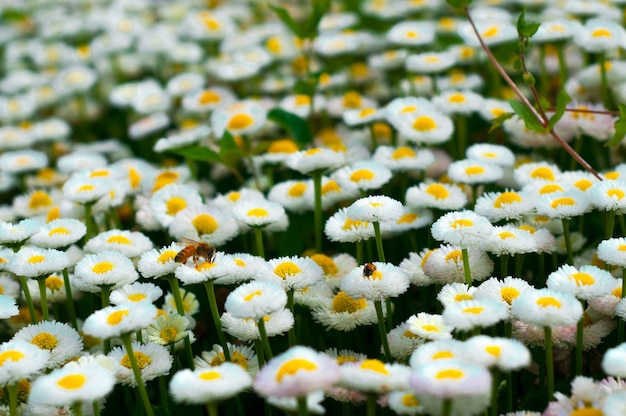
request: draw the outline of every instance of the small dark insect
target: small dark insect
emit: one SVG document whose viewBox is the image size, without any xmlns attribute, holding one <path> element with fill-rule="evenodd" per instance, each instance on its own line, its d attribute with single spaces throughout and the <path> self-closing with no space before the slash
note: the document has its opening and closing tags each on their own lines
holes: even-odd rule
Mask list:
<svg viewBox="0 0 626 416">
<path fill-rule="evenodd" d="M 178 263 L 186 263 L 189 258 L 193 258 L 194 265 L 197 265 L 199 259 L 202 258 L 208 262 L 213 262 L 216 250 L 215 247 L 205 242 L 199 242 L 184 237 L 180 239 L 186 246 L 176 254 L 174 261 Z"/>
<path fill-rule="evenodd" d="M 363 268 L 363 276 L 366 277 L 370 277 L 376 271 L 376 267 L 374 264 L 370 263 L 366 263 Z"/>
</svg>

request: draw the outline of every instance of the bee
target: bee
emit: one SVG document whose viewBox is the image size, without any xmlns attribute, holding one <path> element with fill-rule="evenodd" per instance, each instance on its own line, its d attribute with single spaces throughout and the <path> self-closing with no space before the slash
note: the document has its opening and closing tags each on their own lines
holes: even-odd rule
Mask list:
<svg viewBox="0 0 626 416">
<path fill-rule="evenodd" d="M 363 268 L 363 275 L 364 277 L 368 277 L 372 276 L 377 269 L 375 265 L 371 263 L 366 263 Z"/>
<path fill-rule="evenodd" d="M 189 258 L 193 258 L 194 265 L 197 265 L 199 259 L 202 258 L 207 262 L 213 263 L 216 251 L 215 247 L 205 242 L 200 242 L 183 237 L 181 240 L 186 246 L 176 254 L 174 261 L 178 263 L 186 263 Z"/>
</svg>

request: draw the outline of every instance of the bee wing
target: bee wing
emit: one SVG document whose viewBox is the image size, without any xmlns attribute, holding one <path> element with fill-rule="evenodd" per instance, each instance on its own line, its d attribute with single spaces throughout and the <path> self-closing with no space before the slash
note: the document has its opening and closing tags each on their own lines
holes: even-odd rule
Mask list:
<svg viewBox="0 0 626 416">
<path fill-rule="evenodd" d="M 199 243 L 198 241 L 188 238 L 184 237 L 180 237 L 179 239 L 182 244 L 191 245 L 197 246 Z"/>
</svg>

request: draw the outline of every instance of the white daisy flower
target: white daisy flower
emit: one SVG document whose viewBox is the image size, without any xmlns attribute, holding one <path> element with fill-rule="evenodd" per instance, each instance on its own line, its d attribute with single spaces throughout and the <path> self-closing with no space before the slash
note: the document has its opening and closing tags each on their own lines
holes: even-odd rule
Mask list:
<svg viewBox="0 0 626 416">
<path fill-rule="evenodd" d="M 327 221 L 325 225 L 324 231 L 329 240 L 343 242 L 353 242 L 362 241 L 374 237 L 375 232 L 372 224 L 368 222 L 352 219 L 347 214 L 347 208 L 342 208 L 331 216 Z"/>
<path fill-rule="evenodd" d="M 418 185 L 413 185 L 407 189 L 405 198 L 407 206 L 418 208 L 434 208 L 444 210 L 457 210 L 463 208 L 467 203 L 467 196 L 460 186 L 451 184 L 435 182 L 423 182 Z"/>
<path fill-rule="evenodd" d="M 475 293 L 475 299 L 481 299 L 486 298 L 500 301 L 505 303 L 510 306 L 515 299 L 523 293 L 533 290 L 533 287 L 523 279 L 507 276 L 501 280 L 494 277 L 486 280 L 478 287 Z"/>
<path fill-rule="evenodd" d="M 161 188 L 153 194 L 150 200 L 150 204 L 154 217 L 165 227 L 169 226 L 174 219 L 176 214 L 185 208 L 189 207 L 202 205 L 202 198 L 197 190 L 188 185 L 176 184 L 172 184 Z"/>
<path fill-rule="evenodd" d="M 146 382 L 168 374 L 173 362 L 173 358 L 168 351 L 166 347 L 153 343 L 141 344 L 137 342 L 133 342 L 133 350 L 135 359 L 140 370 L 142 380 Z M 107 355 L 116 361 L 116 366 L 115 375 L 118 381 L 125 385 L 136 386 L 136 380 L 126 350 L 122 347 L 116 347 Z"/>
<path fill-rule="evenodd" d="M 456 211 L 447 213 L 442 216 L 432 225 L 431 232 L 434 238 L 439 241 L 443 241 L 449 244 L 458 245 L 465 248 L 492 234 L 493 227 L 487 218 L 468 210 Z"/>
<path fill-rule="evenodd" d="M 183 341 L 186 337 L 190 336 L 190 342 L 194 342 L 195 338 L 190 327 L 191 322 L 188 318 L 177 314 L 173 314 L 166 316 L 162 315 L 152 321 L 148 327 L 142 330 L 143 339 L 147 342 L 167 346 L 172 346 L 175 350 L 183 347 Z"/>
<path fill-rule="evenodd" d="M 326 302 L 320 302 L 320 304 L 312 309 L 311 314 L 314 320 L 327 328 L 345 332 L 353 330 L 359 326 L 372 324 L 378 322 L 375 308 L 373 304 L 365 299 L 352 297 L 347 292 L 341 291 Z"/>
<path fill-rule="evenodd" d="M 442 284 L 465 281 L 465 274 L 462 250 L 459 246 L 443 245 L 433 251 L 423 263 L 423 270 L 432 282 Z M 473 281 L 481 281 L 492 274 L 494 266 L 493 262 L 489 257 L 486 252 L 478 248 L 472 246 L 467 249 L 468 253 L 468 259 L 471 266 L 470 271 L 470 275 Z"/>
<path fill-rule="evenodd" d="M 420 253 L 410 252 L 409 257 L 402 260 L 399 266 L 407 275 L 411 284 L 419 287 L 423 286 L 427 286 L 432 283 L 431 279 L 425 274 L 423 267 L 427 259 L 432 253 L 435 250 L 427 249 L 423 249 Z"/>
<path fill-rule="evenodd" d="M 584 214 L 590 210 L 591 206 L 591 200 L 587 194 L 577 189 L 571 189 L 564 192 L 557 192 L 550 194 L 542 195 L 536 202 L 536 209 L 538 214 L 547 216 L 551 218 L 563 219 L 567 219 Z"/>
<path fill-rule="evenodd" d="M 519 219 L 524 215 L 533 211 L 534 205 L 534 201 L 529 194 L 523 191 L 518 192 L 511 190 L 507 190 L 502 192 L 488 192 L 480 196 L 476 201 L 474 209 L 477 214 L 485 216 L 491 221 L 496 222 L 503 219 L 509 220 L 514 219 Z"/>
<path fill-rule="evenodd" d="M 390 122 L 406 140 L 418 144 L 426 144 L 433 145 L 442 143 L 448 141 L 452 136 L 454 130 L 454 126 L 450 117 L 439 112 L 433 109 L 426 109 L 418 111 L 406 113 L 396 119 L 389 119 Z"/>
<path fill-rule="evenodd" d="M 119 252 L 113 251 L 105 251 L 95 254 L 87 255 L 76 264 L 74 270 L 76 279 L 74 283 L 82 290 L 94 293 L 99 293 L 102 285 L 109 285 L 115 289 L 134 282 L 139 276 L 131 260 Z"/>
<path fill-rule="evenodd" d="M 482 249 L 498 256 L 506 255 L 511 256 L 522 254 L 532 253 L 537 251 L 537 243 L 530 232 L 524 229 L 521 229 L 512 225 L 506 225 L 502 226 L 493 226 L 493 234 L 486 239 L 478 243 Z"/>
<path fill-rule="evenodd" d="M 49 210 L 58 205 L 62 196 L 61 192 L 56 189 L 50 191 L 40 190 L 33 190 L 25 194 L 22 194 L 15 197 L 12 204 L 14 211 L 20 213 L 21 216 L 26 217 L 33 217 L 47 214 Z"/>
<path fill-rule="evenodd" d="M 193 205 L 185 208 L 179 211 L 169 225 L 169 234 L 176 238 L 185 238 L 210 244 L 216 246 L 220 246 L 238 235 L 239 229 L 236 221 L 228 211 L 224 211 L 217 208 L 205 205 Z"/>
<path fill-rule="evenodd" d="M 83 333 L 97 338 L 106 339 L 130 333 L 147 327 L 157 315 L 157 309 L 151 302 L 138 302 L 115 306 L 111 306 L 100 309 L 88 316 L 83 326 Z"/>
<path fill-rule="evenodd" d="M 626 267 L 626 238 L 622 237 L 612 238 L 603 241 L 598 245 L 597 252 L 598 258 L 611 265 L 614 265 L 622 267 Z"/>
<path fill-rule="evenodd" d="M 425 340 L 412 332 L 408 328 L 408 322 L 403 322 L 387 333 L 387 339 L 392 357 L 402 360 L 407 359 L 412 353 L 417 348 L 425 343 Z"/>
<path fill-rule="evenodd" d="M 227 346 L 231 356 L 231 362 L 238 365 L 244 370 L 254 377 L 258 373 L 259 369 L 257 357 L 253 346 L 249 345 L 236 345 L 228 343 Z M 197 368 L 209 369 L 213 367 L 219 366 L 227 362 L 224 353 L 223 347 L 216 343 L 211 350 L 202 352 L 200 356 L 194 357 L 194 363 Z"/>
<path fill-rule="evenodd" d="M 356 390 L 367 393 L 376 393 L 380 394 L 401 389 L 408 390 L 408 380 L 411 372 L 409 367 L 400 364 L 392 363 L 385 363 L 376 359 L 368 359 L 358 362 L 351 362 L 340 365 L 341 379 L 338 384 L 347 388 Z"/>
<path fill-rule="evenodd" d="M 8 174 L 19 175 L 45 168 L 48 164 L 48 158 L 45 153 L 35 150 L 27 149 L 25 150 L 8 151 L 0 155 L 0 171 Z"/>
<path fill-rule="evenodd" d="M 23 340 L 32 344 L 36 345 L 43 350 L 47 350 L 50 354 L 46 368 L 55 368 L 78 356 L 81 352 L 83 348 L 83 343 L 80 334 L 69 325 L 61 322 L 51 321 L 45 321 L 38 324 L 29 325 L 21 329 L 13 336 L 12 340 Z"/>
<path fill-rule="evenodd" d="M 467 347 L 464 342 L 450 338 L 452 339 L 433 340 L 435 341 L 428 342 L 418 347 L 411 355 L 409 362 L 411 369 L 425 363 L 437 360 L 460 359 L 465 360 L 468 352 Z"/>
<path fill-rule="evenodd" d="M 540 289 L 523 292 L 512 303 L 512 313 L 514 317 L 526 323 L 544 327 L 567 326 L 576 325 L 582 316 L 583 312 L 581 304 L 573 295 L 548 289 Z"/>
<path fill-rule="evenodd" d="M 40 278 L 51 274 L 55 272 L 59 272 L 69 266 L 70 262 L 68 255 L 64 252 L 53 249 L 44 249 L 28 246 L 23 247 L 11 257 L 6 268 L 17 276 L 35 278 Z"/>
<path fill-rule="evenodd" d="M 429 21 L 403 21 L 396 24 L 387 31 L 386 36 L 387 40 L 393 44 L 404 46 L 417 47 L 430 44 L 434 41 L 435 35 L 435 26 L 433 22 Z"/>
<path fill-rule="evenodd" d="M 513 175 L 514 180 L 521 186 L 522 186 L 535 181 L 548 181 L 552 182 L 558 179 L 561 172 L 558 166 L 547 162 L 532 162 L 523 164 L 515 168 Z"/>
<path fill-rule="evenodd" d="M 408 278 L 400 268 L 389 263 L 375 262 L 362 267 L 355 268 L 343 278 L 340 289 L 355 298 L 364 298 L 371 301 L 380 301 L 392 297 L 396 297 L 407 291 L 410 283 Z M 371 272 L 371 266 L 375 268 Z"/>
<path fill-rule="evenodd" d="M 586 300 L 597 297 L 603 296 L 609 294 L 613 289 L 614 283 L 614 279 L 610 272 L 606 271 L 592 265 L 585 265 L 578 268 L 565 264 L 560 267 L 556 270 L 548 275 L 546 285 L 549 289 L 557 291 L 571 294 L 580 299 Z"/>
<path fill-rule="evenodd" d="M 222 401 L 234 396 L 252 385 L 252 377 L 238 365 L 231 363 L 225 363 L 209 368 L 199 368 L 193 371 L 188 369 L 184 369 L 174 374 L 170 382 L 170 391 L 175 401 L 180 402 L 194 404 L 204 404 L 216 401 Z"/>
<path fill-rule="evenodd" d="M 434 74 L 441 73 L 453 67 L 457 62 L 455 54 L 450 51 L 442 51 L 440 52 L 432 51 L 408 55 L 405 61 L 405 68 L 409 73 L 428 74 Z"/>
<path fill-rule="evenodd" d="M 33 219 L 28 218 L 20 221 L 16 224 L 4 221 L 0 222 L 0 244 L 10 246 L 14 244 L 21 244 L 30 237 L 38 232 L 42 224 L 38 221 Z"/>
<path fill-rule="evenodd" d="M 374 161 L 381 164 L 389 169 L 393 172 L 405 172 L 417 170 L 424 170 L 434 163 L 435 157 L 433 153 L 428 149 L 414 149 L 408 146 L 403 146 L 395 147 L 382 145 L 377 147 L 372 157 Z"/>
<path fill-rule="evenodd" d="M 467 184 L 476 184 L 491 183 L 502 179 L 504 173 L 501 167 L 497 165 L 479 160 L 466 159 L 453 162 L 448 168 L 448 175 L 452 181 Z"/>
<path fill-rule="evenodd" d="M 301 151 L 291 154 L 286 161 L 286 165 L 290 168 L 304 174 L 310 174 L 316 172 L 324 172 L 341 166 L 346 163 L 345 153 L 336 151 L 322 147 L 317 147 L 305 151 Z"/>
<path fill-rule="evenodd" d="M 229 294 L 224 305 L 226 311 L 235 317 L 242 318 L 250 318 L 255 321 L 280 310 L 286 306 L 287 300 L 287 296 L 283 288 L 278 284 L 274 282 L 260 282 L 256 281 L 241 285 Z"/>
<path fill-rule="evenodd" d="M 604 211 L 614 211 L 623 212 L 626 208 L 626 181 L 622 180 L 604 180 L 596 183 L 589 189 L 590 195 L 589 195 L 592 205 Z"/>
<path fill-rule="evenodd" d="M 313 181 L 311 180 L 304 181 L 300 180 L 289 180 L 275 184 L 268 193 L 268 200 L 278 203 L 285 207 L 285 209 L 291 212 L 298 213 L 313 210 L 313 199 L 310 198 L 313 194 L 310 189 L 313 187 Z"/>
<path fill-rule="evenodd" d="M 259 131 L 265 125 L 267 118 L 267 110 L 258 102 L 251 100 L 245 100 L 225 106 L 219 107 L 214 110 L 211 115 L 211 126 L 217 138 L 221 138 L 226 130 L 234 135 L 249 134 Z"/>
<path fill-rule="evenodd" d="M 346 166 L 333 173 L 333 178 L 341 185 L 349 189 L 356 189 L 363 191 L 375 190 L 381 187 L 391 179 L 392 173 L 390 170 L 382 165 L 372 161 L 358 161 L 349 166 Z"/>
<path fill-rule="evenodd" d="M 4 294 L 0 294 L 0 319 L 6 319 L 15 316 L 19 314 L 19 310 L 17 306 L 15 298 Z"/>
<path fill-rule="evenodd" d="M 115 229 L 103 232 L 90 239 L 84 246 L 84 250 L 89 253 L 99 253 L 105 251 L 117 251 L 130 258 L 138 257 L 145 252 L 153 248 L 153 244 L 151 240 L 141 232 Z"/>
<path fill-rule="evenodd" d="M 278 283 L 286 290 L 299 290 L 322 281 L 324 272 L 318 264 L 310 258 L 304 257 L 290 256 L 292 257 L 283 257 L 269 260 L 266 264 L 271 273 L 261 273 L 256 280 Z"/>
<path fill-rule="evenodd" d="M 180 265 L 180 263 L 175 262 L 176 255 L 185 247 L 181 243 L 173 242 L 168 246 L 157 249 L 152 249 L 143 253 L 140 258 L 137 264 L 137 268 L 143 277 L 148 278 L 154 278 L 163 277 L 174 273 L 174 272 Z"/>
<path fill-rule="evenodd" d="M 450 90 L 441 93 L 432 99 L 434 105 L 446 114 L 470 115 L 472 113 L 477 111 L 483 104 L 483 96 L 469 90 L 462 91 Z"/>
<path fill-rule="evenodd" d="M 382 223 L 399 220 L 404 213 L 404 209 L 401 202 L 384 195 L 377 195 L 358 199 L 347 210 L 347 215 L 351 218 L 357 220 L 369 222 L 377 222 Z"/>
<path fill-rule="evenodd" d="M 246 342 L 260 339 L 260 334 L 258 328 L 257 323 L 254 319 L 246 318 L 238 318 L 227 312 L 225 312 L 221 317 L 223 331 L 243 342 Z M 289 331 L 295 324 L 294 316 L 289 309 L 285 308 L 264 316 L 263 317 L 267 336 L 270 337 L 283 334 Z"/>
<path fill-rule="evenodd" d="M 277 226 L 288 221 L 284 207 L 277 203 L 265 200 L 242 200 L 236 204 L 232 209 L 232 213 L 236 220 L 249 227 L 266 227 Z"/>
<path fill-rule="evenodd" d="M 442 287 L 437 296 L 437 300 L 441 303 L 444 309 L 448 306 L 457 302 L 474 299 L 474 294 L 478 288 L 469 286 L 467 284 L 458 282 L 447 284 Z"/>
<path fill-rule="evenodd" d="M 49 351 L 42 349 L 35 345 L 23 340 L 14 340 L 0 344 L 0 383 L 4 386 L 16 383 L 25 378 L 30 378 L 46 368 L 49 356 Z"/>
<path fill-rule="evenodd" d="M 445 322 L 459 330 L 469 331 L 478 328 L 484 328 L 489 327 L 507 319 L 509 315 L 507 306 L 501 302 L 485 298 L 480 299 L 466 300 L 449 304 L 444 310 L 442 316 Z"/>
<path fill-rule="evenodd" d="M 447 325 L 441 315 L 435 315 L 421 312 L 416 315 L 411 316 L 407 321 L 409 331 L 424 339 L 433 341 L 440 340 L 444 340 L 452 338 L 451 333 L 454 327 Z"/>
<path fill-rule="evenodd" d="M 86 233 L 86 226 L 82 221 L 71 218 L 59 218 L 41 226 L 40 230 L 35 234 L 30 237 L 30 243 L 39 247 L 48 248 L 53 248 L 58 249 L 67 247 L 83 238 Z"/>
<path fill-rule="evenodd" d="M 163 295 L 162 289 L 151 283 L 142 283 L 136 282 L 121 287 L 112 291 L 111 292 L 109 298 L 112 305 L 119 305 L 136 302 L 142 302 L 144 301 L 153 303 Z"/>
</svg>

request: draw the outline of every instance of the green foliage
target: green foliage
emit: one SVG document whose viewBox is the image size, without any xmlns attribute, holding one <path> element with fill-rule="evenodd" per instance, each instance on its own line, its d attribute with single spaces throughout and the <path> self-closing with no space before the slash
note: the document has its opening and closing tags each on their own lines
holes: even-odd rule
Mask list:
<svg viewBox="0 0 626 416">
<path fill-rule="evenodd" d="M 170 153 L 176 154 L 186 159 L 190 160 L 208 162 L 215 162 L 220 163 L 221 159 L 220 155 L 216 152 L 204 146 L 192 146 L 179 149 L 174 149 L 167 151 Z"/>
<path fill-rule="evenodd" d="M 305 22 L 299 22 L 294 19 L 285 8 L 275 5 L 270 5 L 270 7 L 282 22 L 297 36 L 302 39 L 309 38 L 316 38 L 318 31 L 318 26 L 323 16 L 330 10 L 331 0 L 311 0 L 311 11 L 308 18 Z"/>
<path fill-rule="evenodd" d="M 287 130 L 293 139 L 301 146 L 308 144 L 313 140 L 309 127 L 305 120 L 294 114 L 278 108 L 275 108 L 268 113 L 268 119 L 273 120 Z"/>
<path fill-rule="evenodd" d="M 549 129 L 553 129 L 557 122 L 561 119 L 565 112 L 567 104 L 571 101 L 571 98 L 565 90 L 561 89 L 557 97 L 555 113 L 549 120 L 548 125 Z"/>
<path fill-rule="evenodd" d="M 524 121 L 525 125 L 529 130 L 541 133 L 545 133 L 550 130 L 544 127 L 533 111 L 521 102 L 513 100 L 508 100 L 513 109 L 516 114 Z"/>
<path fill-rule="evenodd" d="M 517 30 L 520 37 L 525 38 L 531 38 L 537 31 L 541 23 L 533 22 L 527 22 L 525 18 L 525 10 L 523 10 L 518 19 L 517 24 Z"/>
<path fill-rule="evenodd" d="M 489 131 L 489 133 L 493 132 L 493 131 L 502 126 L 502 125 L 506 120 L 511 118 L 515 113 L 511 112 L 506 112 L 508 113 L 503 113 L 494 119 L 491 120 L 491 125 Z"/>
<path fill-rule="evenodd" d="M 626 134 L 626 105 L 622 104 L 618 105 L 619 112 L 619 116 L 614 125 L 615 133 L 612 138 L 608 141 L 607 146 L 614 146 L 620 143 L 623 139 Z"/>
<path fill-rule="evenodd" d="M 446 0 L 448 4 L 452 7 L 456 9 L 462 9 L 468 6 L 472 1 L 473 0 Z"/>
</svg>

